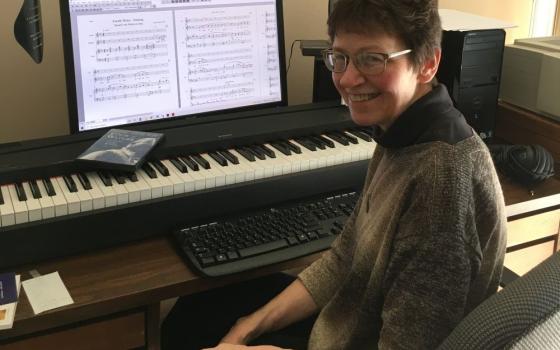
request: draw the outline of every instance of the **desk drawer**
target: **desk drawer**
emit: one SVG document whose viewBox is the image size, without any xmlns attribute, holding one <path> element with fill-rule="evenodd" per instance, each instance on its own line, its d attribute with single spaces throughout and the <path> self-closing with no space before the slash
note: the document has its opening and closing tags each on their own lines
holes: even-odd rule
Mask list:
<svg viewBox="0 0 560 350">
<path fill-rule="evenodd" d="M 508 235 L 507 242 L 507 246 L 510 247 L 548 237 L 558 234 L 560 225 L 560 210 L 556 210 L 513 221 L 507 222 Z"/>
<path fill-rule="evenodd" d="M 81 324 L 75 327 L 41 334 L 17 341 L 7 345 L 0 345 L 0 350 L 27 350 L 31 349 L 52 350 L 119 350 L 139 348 L 145 346 L 145 314 L 142 312 L 135 313 L 86 324 Z"/>
<path fill-rule="evenodd" d="M 553 254 L 555 243 L 554 241 L 549 241 L 544 243 L 539 244 L 526 248 L 511 252 L 506 254 L 504 264 L 508 268 L 519 275 L 523 275 L 524 274 Z"/>
</svg>

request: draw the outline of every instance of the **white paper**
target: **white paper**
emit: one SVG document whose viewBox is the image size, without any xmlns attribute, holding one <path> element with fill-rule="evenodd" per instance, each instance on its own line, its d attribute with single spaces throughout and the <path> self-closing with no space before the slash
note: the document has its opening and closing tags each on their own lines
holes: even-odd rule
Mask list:
<svg viewBox="0 0 560 350">
<path fill-rule="evenodd" d="M 439 12 L 442 23 L 443 30 L 461 31 L 495 29 L 502 29 L 516 27 L 515 24 L 492 18 L 480 16 L 469 13 L 448 9 L 439 9 Z"/>
<path fill-rule="evenodd" d="M 13 327 L 14 318 L 15 318 L 16 309 L 18 301 L 12 303 L 6 304 L 0 306 L 0 310 L 3 314 L 3 319 L 0 319 L 0 330 L 9 329 Z M 20 275 L 15 275 L 16 281 L 17 293 L 19 297 L 20 285 Z"/>
<path fill-rule="evenodd" d="M 53 273 L 30 279 L 22 282 L 23 287 L 34 312 L 36 314 L 53 309 L 74 303 L 58 272 Z"/>
</svg>

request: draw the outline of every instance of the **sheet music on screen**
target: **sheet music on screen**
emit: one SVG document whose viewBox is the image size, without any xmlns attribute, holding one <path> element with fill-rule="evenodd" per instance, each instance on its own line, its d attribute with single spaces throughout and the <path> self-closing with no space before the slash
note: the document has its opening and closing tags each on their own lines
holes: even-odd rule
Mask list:
<svg viewBox="0 0 560 350">
<path fill-rule="evenodd" d="M 278 39 L 276 0 L 69 0 L 69 5 L 79 131 L 187 115 L 277 102 L 282 100 Z"/>
</svg>

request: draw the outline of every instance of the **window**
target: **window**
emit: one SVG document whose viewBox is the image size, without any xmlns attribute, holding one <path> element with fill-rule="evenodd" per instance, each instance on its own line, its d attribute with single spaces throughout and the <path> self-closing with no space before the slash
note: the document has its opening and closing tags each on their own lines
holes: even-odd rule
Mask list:
<svg viewBox="0 0 560 350">
<path fill-rule="evenodd" d="M 544 37 L 553 35 L 554 32 L 558 33 L 558 25 L 555 29 L 555 23 L 558 24 L 558 16 L 557 12 L 558 8 L 557 0 L 534 0 L 533 5 L 532 16 L 530 30 L 530 37 Z"/>
</svg>

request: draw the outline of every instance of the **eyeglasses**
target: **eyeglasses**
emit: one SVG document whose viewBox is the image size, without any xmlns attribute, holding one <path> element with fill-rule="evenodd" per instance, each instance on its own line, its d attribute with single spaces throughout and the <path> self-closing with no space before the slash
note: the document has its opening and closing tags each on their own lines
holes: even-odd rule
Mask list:
<svg viewBox="0 0 560 350">
<path fill-rule="evenodd" d="M 336 51 L 332 49 L 323 50 L 323 58 L 327 69 L 335 73 L 341 73 L 346 70 L 351 59 L 359 71 L 364 74 L 371 75 L 377 75 L 384 72 L 388 61 L 407 54 L 411 52 L 411 49 L 407 49 L 402 51 L 389 53 L 361 52 L 352 57 L 344 53 Z"/>
</svg>

